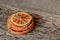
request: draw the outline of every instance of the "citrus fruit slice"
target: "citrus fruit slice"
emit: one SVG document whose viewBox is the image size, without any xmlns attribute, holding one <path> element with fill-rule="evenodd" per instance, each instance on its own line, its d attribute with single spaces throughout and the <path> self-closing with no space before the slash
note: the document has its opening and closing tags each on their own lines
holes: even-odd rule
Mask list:
<svg viewBox="0 0 60 40">
<path fill-rule="evenodd" d="M 23 12 L 17 12 L 17 13 L 12 15 L 11 18 L 11 22 L 16 25 L 19 26 L 25 26 L 30 24 L 28 23 L 30 23 L 32 19 L 31 15 L 27 14 L 29 13 Z"/>
<path fill-rule="evenodd" d="M 25 34 L 33 30 L 34 26 L 34 21 L 32 17 L 32 16 L 25 12 L 18 12 L 14 14 L 9 17 L 7 21 L 7 27 L 10 32 L 10 33 L 15 34 Z"/>
</svg>

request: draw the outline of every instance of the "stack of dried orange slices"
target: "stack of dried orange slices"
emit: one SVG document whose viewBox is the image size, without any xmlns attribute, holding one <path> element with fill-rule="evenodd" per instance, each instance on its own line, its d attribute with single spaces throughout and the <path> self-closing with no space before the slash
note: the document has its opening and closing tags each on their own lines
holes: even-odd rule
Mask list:
<svg viewBox="0 0 60 40">
<path fill-rule="evenodd" d="M 9 17 L 7 21 L 7 27 L 9 31 L 13 34 L 25 34 L 33 30 L 34 26 L 34 22 L 32 16 L 25 12 L 18 12 L 14 14 Z"/>
</svg>

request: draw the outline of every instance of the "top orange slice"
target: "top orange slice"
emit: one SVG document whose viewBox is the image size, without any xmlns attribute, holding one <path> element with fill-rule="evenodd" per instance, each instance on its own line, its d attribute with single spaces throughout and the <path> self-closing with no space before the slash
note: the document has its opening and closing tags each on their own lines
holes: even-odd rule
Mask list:
<svg viewBox="0 0 60 40">
<path fill-rule="evenodd" d="M 31 23 L 32 17 L 32 16 L 25 12 L 18 12 L 16 13 L 11 16 L 11 22 L 16 25 L 19 26 L 24 26 L 29 25 L 30 21 Z"/>
</svg>

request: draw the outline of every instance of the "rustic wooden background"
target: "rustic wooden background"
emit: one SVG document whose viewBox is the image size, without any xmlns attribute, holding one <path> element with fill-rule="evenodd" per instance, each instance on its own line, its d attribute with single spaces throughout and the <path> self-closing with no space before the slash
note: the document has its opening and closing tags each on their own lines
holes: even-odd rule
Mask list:
<svg viewBox="0 0 60 40">
<path fill-rule="evenodd" d="M 60 20 L 59 22 L 60 18 L 60 12 L 59 14 L 60 10 L 59 7 L 60 9 L 59 5 L 60 6 L 59 2 L 60 4 L 60 1 L 58 0 L 39 0 L 41 1 L 37 0 L 23 0 L 25 1 L 21 0 L 15 0 L 17 1 L 13 0 L 0 0 L 0 40 L 60 40 Z M 33 16 L 35 23 L 35 27 L 34 25 L 35 29 L 33 31 L 27 34 L 23 35 L 16 35 L 10 34 L 8 30 L 7 29 L 7 23 L 6 25 L 7 21 L 6 23 L 8 17 L 14 13 L 19 11 L 24 11 L 29 13 Z"/>
</svg>

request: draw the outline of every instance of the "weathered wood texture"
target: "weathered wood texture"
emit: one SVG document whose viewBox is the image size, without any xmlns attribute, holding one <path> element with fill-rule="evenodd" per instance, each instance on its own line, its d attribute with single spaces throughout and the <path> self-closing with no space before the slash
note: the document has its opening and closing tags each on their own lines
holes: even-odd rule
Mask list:
<svg viewBox="0 0 60 40">
<path fill-rule="evenodd" d="M 58 15 L 56 15 L 52 13 L 43 12 L 32 10 L 24 9 L 20 9 L 13 7 L 7 6 L 3 7 L 5 6 L 0 6 L 0 40 L 60 40 L 60 23 L 59 19 L 60 21 L 60 16 Z M 30 13 L 33 17 L 35 22 L 35 27 L 34 25 L 35 29 L 33 31 L 27 34 L 23 35 L 16 35 L 10 34 L 8 30 L 7 29 L 7 25 L 6 27 L 7 23 L 6 25 L 7 21 L 6 23 L 8 17 L 14 13 L 19 11 L 25 11 Z"/>
</svg>

